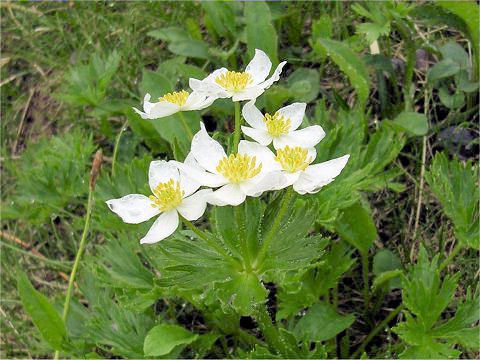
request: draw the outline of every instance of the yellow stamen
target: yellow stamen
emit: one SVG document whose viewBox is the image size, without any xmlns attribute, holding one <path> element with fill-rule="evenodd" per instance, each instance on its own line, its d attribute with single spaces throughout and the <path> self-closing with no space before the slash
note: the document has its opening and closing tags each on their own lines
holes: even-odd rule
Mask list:
<svg viewBox="0 0 480 360">
<path fill-rule="evenodd" d="M 252 82 L 252 78 L 249 73 L 243 72 L 228 71 L 216 77 L 215 82 L 224 88 L 231 91 L 236 92 L 243 90 Z"/>
<path fill-rule="evenodd" d="M 283 149 L 277 149 L 277 155 L 275 156 L 275 160 L 280 163 L 280 164 L 285 171 L 292 173 L 305 170 L 309 165 L 312 160 L 310 156 L 307 160 L 308 150 L 299 146 L 290 148 L 287 144 Z"/>
<path fill-rule="evenodd" d="M 160 101 L 166 101 L 177 105 L 182 106 L 186 103 L 189 93 L 184 90 L 180 90 L 182 91 L 168 93 L 159 98 Z"/>
<path fill-rule="evenodd" d="M 164 183 L 159 183 L 153 191 L 154 195 L 150 195 L 149 198 L 152 202 L 152 207 L 158 207 L 161 211 L 165 212 L 173 209 L 180 205 L 183 199 L 184 193 L 181 189 L 179 182 L 171 179 Z"/>
<path fill-rule="evenodd" d="M 251 157 L 246 154 L 240 154 L 232 154 L 220 160 L 216 169 L 220 173 L 232 183 L 239 183 L 243 181 L 247 180 L 259 174 L 263 165 L 261 163 L 256 167 L 256 156 Z"/>
<path fill-rule="evenodd" d="M 273 116 L 269 114 L 265 114 L 265 116 L 263 120 L 266 126 L 268 133 L 273 137 L 277 137 L 283 135 L 288 134 L 289 130 L 290 130 L 291 122 L 289 118 L 286 118 L 277 112 Z"/>
</svg>

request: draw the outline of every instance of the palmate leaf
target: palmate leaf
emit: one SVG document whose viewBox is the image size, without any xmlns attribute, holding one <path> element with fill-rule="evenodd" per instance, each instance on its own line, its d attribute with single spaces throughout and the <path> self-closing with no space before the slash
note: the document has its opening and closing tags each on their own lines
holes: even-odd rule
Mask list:
<svg viewBox="0 0 480 360">
<path fill-rule="evenodd" d="M 478 235 L 480 231 L 479 224 L 479 198 L 480 194 L 479 189 L 476 183 L 478 178 L 478 166 L 469 161 L 465 162 L 464 164 L 457 160 L 448 160 L 444 153 L 440 153 L 435 156 L 432 162 L 430 169 L 425 174 L 427 181 L 432 191 L 443 207 L 445 213 L 453 222 L 456 237 L 464 246 L 476 249 L 480 249 L 480 241 Z"/>
<path fill-rule="evenodd" d="M 471 326 L 480 320 L 479 300 L 478 293 L 472 296 L 469 290 L 465 301 L 459 304 L 453 317 L 445 321 L 440 321 L 441 315 L 453 299 L 457 285 L 459 274 L 452 276 L 447 275 L 442 281 L 437 267 L 438 255 L 430 263 L 426 250 L 421 247 L 417 264 L 411 267 L 408 274 L 403 277 L 402 284 L 404 305 L 408 310 L 404 312 L 407 320 L 399 324 L 393 329 L 408 346 L 399 356 L 403 358 L 457 358 L 461 352 L 453 348 L 456 344 L 460 344 L 468 349 L 479 349 L 478 337 L 479 329 Z"/>
</svg>

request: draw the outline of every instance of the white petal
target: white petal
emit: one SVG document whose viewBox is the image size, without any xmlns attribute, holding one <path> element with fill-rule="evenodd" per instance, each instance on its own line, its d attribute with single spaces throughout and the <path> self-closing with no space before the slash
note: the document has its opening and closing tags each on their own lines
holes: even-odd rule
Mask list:
<svg viewBox="0 0 480 360">
<path fill-rule="evenodd" d="M 325 137 L 325 133 L 321 126 L 315 125 L 298 130 L 290 132 L 289 134 L 283 135 L 275 139 L 274 140 L 274 147 L 277 149 L 285 147 L 286 145 L 293 146 L 300 146 L 305 148 L 309 148 L 314 147 Z"/>
<path fill-rule="evenodd" d="M 260 176 L 260 175 L 253 178 L 240 184 L 242 191 L 249 196 L 257 197 L 261 195 L 264 191 L 276 190 L 281 189 L 287 186 L 287 180 L 282 171 L 277 171 L 273 172 L 270 172 Z"/>
<path fill-rule="evenodd" d="M 160 213 L 159 209 L 157 207 L 153 207 L 151 202 L 148 197 L 140 194 L 130 194 L 118 199 L 113 199 L 106 201 L 106 203 L 110 209 L 122 218 L 125 223 L 136 224 L 143 222 Z"/>
<path fill-rule="evenodd" d="M 207 198 L 207 202 L 213 205 L 222 206 L 229 205 L 236 206 L 244 202 L 247 195 L 240 189 L 239 185 L 235 184 L 228 184 L 211 193 Z"/>
<path fill-rule="evenodd" d="M 179 223 L 179 219 L 178 214 L 176 210 L 172 210 L 161 214 L 157 219 L 144 237 L 140 241 L 141 244 L 150 244 L 155 243 L 164 239 L 171 235 L 177 228 Z"/>
<path fill-rule="evenodd" d="M 181 188 L 184 193 L 183 198 L 184 196 L 184 198 L 189 196 L 199 189 L 202 184 L 190 174 L 186 173 L 185 172 L 181 170 L 180 173 L 180 184 Z"/>
<path fill-rule="evenodd" d="M 257 86 L 261 86 L 264 89 L 268 89 L 273 83 L 279 80 L 281 71 L 286 63 L 286 61 L 282 62 L 277 66 L 277 67 L 271 77 L 262 83 L 261 83 Z"/>
<path fill-rule="evenodd" d="M 188 197 L 184 198 L 181 204 L 177 208 L 178 212 L 186 219 L 190 221 L 196 220 L 202 216 L 205 211 L 207 203 L 206 202 L 207 195 L 208 195 L 213 191 L 210 189 L 203 189 Z"/>
<path fill-rule="evenodd" d="M 191 150 L 197 162 L 205 169 L 213 173 L 217 173 L 216 168 L 219 162 L 222 158 L 226 157 L 226 153 L 220 144 L 209 136 L 205 128 L 204 124 L 200 122 L 201 129 L 193 137 L 191 146 Z"/>
<path fill-rule="evenodd" d="M 266 130 L 262 129 L 258 129 L 244 126 L 241 126 L 242 131 L 243 133 L 259 143 L 264 146 L 268 146 L 272 141 L 273 138 L 269 134 Z"/>
<path fill-rule="evenodd" d="M 265 122 L 263 121 L 264 117 L 264 116 L 261 112 L 255 105 L 255 100 L 251 100 L 244 105 L 242 109 L 242 115 L 247 123 L 252 127 L 258 129 L 266 129 Z"/>
<path fill-rule="evenodd" d="M 256 164 L 262 164 L 261 174 L 262 173 L 278 170 L 281 170 L 280 164 L 276 161 L 274 159 L 275 156 L 271 150 L 264 146 L 255 142 L 252 142 L 243 140 L 239 142 L 238 152 L 242 154 L 247 154 L 250 156 L 256 156 Z"/>
<path fill-rule="evenodd" d="M 151 107 L 147 113 L 148 115 L 148 119 L 156 119 L 164 117 L 169 116 L 180 111 L 180 107 L 176 104 L 171 103 L 166 101 L 161 101 L 156 103 L 152 103 Z"/>
<path fill-rule="evenodd" d="M 205 108 L 211 105 L 218 97 L 216 96 L 208 96 L 208 94 L 196 91 L 193 91 L 188 97 L 185 103 L 181 108 L 182 111 L 195 110 L 200 110 Z"/>
<path fill-rule="evenodd" d="M 138 109 L 134 107 L 132 107 L 132 108 L 136 113 L 140 115 L 142 119 L 149 119 L 149 115 L 147 113 L 143 112 Z"/>
<path fill-rule="evenodd" d="M 256 85 L 252 86 L 247 87 L 243 90 L 233 93 L 232 100 L 233 102 L 240 101 L 253 100 L 260 96 L 265 90 L 262 86 Z"/>
<path fill-rule="evenodd" d="M 278 110 L 277 113 L 281 115 L 285 118 L 291 121 L 290 131 L 296 130 L 301 124 L 305 113 L 306 107 L 306 103 L 294 103 Z"/>
<path fill-rule="evenodd" d="M 287 185 L 285 186 L 289 186 L 295 183 L 299 178 L 302 172 L 303 171 L 298 171 L 294 173 L 291 173 L 284 171 L 283 174 L 286 178 L 287 182 L 286 180 Z"/>
<path fill-rule="evenodd" d="M 227 184 L 228 180 L 220 174 L 214 174 L 207 172 L 202 168 L 195 167 L 179 162 L 173 161 L 179 169 L 180 169 L 189 177 L 200 183 L 201 185 L 211 187 L 218 187 Z"/>
<path fill-rule="evenodd" d="M 253 84 L 258 84 L 264 81 L 270 72 L 272 65 L 271 61 L 265 53 L 259 49 L 255 49 L 255 54 L 253 58 L 247 66 L 245 72 L 249 73 L 252 77 Z"/>
<path fill-rule="evenodd" d="M 300 176 L 297 182 L 293 186 L 295 191 L 301 194 L 310 193 L 314 193 L 320 190 L 320 188 L 332 182 L 341 172 L 347 163 L 350 155 L 346 155 L 339 158 L 333 159 L 322 163 L 309 166 Z"/>
<path fill-rule="evenodd" d="M 152 193 L 159 183 L 163 183 L 168 182 L 171 178 L 175 181 L 179 181 L 179 173 L 178 169 L 173 162 L 167 162 L 163 160 L 158 161 L 151 161 L 149 169 L 149 183 Z"/>
<path fill-rule="evenodd" d="M 213 96 L 217 98 L 224 98 L 231 97 L 232 94 L 226 91 L 220 85 L 215 82 L 215 79 L 222 74 L 228 71 L 226 68 L 220 68 L 211 73 L 207 77 L 202 80 L 191 78 L 189 80 L 189 85 L 192 89 L 192 90 L 204 93 L 209 96 Z"/>
</svg>

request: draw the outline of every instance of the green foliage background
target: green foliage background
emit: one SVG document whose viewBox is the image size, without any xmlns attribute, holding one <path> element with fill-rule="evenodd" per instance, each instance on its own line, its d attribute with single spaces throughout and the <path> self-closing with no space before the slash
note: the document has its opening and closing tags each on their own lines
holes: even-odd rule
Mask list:
<svg viewBox="0 0 480 360">
<path fill-rule="evenodd" d="M 478 5 L 473 2 L 394 3 L 390 2 L 179 2 L 1 3 L 1 168 L 1 357 L 46 357 L 56 350 L 69 357 L 176 358 L 180 357 L 321 358 L 343 357 L 472 358 L 478 355 L 478 254 L 479 246 L 478 133 Z M 242 207 L 248 227 L 239 229 L 231 207 L 212 208 L 198 224 L 208 230 L 210 242 L 185 229 L 153 247 L 140 246 L 138 238 L 151 224 L 127 225 L 108 210 L 103 201 L 132 193 L 148 193 L 147 170 L 151 159 L 184 159 L 189 149 L 189 132 L 195 133 L 203 119 L 214 137 L 228 146 L 233 124 L 233 104 L 223 99 L 204 111 L 184 113 L 187 128 L 181 125 L 179 114 L 151 122 L 140 119 L 130 107 L 140 107 L 146 91 L 155 96 L 187 87 L 189 77 L 202 78 L 215 68 L 244 69 L 256 48 L 264 49 L 275 65 L 285 59 L 288 63 L 281 80 L 258 99 L 257 105 L 272 113 L 288 102 L 303 101 L 309 105 L 302 127 L 319 123 L 328 134 L 316 148 L 318 162 L 351 153 L 350 161 L 340 177 L 317 194 L 298 198 L 290 206 L 262 267 L 251 273 L 241 272 L 238 235 L 246 237 L 254 253 L 270 227 L 282 195 L 278 193 L 247 201 Z M 106 155 L 94 194 L 95 203 L 88 242 L 67 323 L 60 319 L 67 281 L 84 224 L 91 159 L 98 148 Z M 255 320 L 273 324 L 262 332 Z M 284 341 L 278 343 L 271 339 L 272 332 Z M 219 243 L 228 257 L 211 244 Z M 372 51 L 374 41 L 380 52 Z"/>
</svg>

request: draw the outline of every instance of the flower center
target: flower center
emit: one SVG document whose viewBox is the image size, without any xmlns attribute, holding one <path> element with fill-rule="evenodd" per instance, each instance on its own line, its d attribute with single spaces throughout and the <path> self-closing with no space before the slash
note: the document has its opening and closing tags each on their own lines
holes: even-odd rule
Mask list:
<svg viewBox="0 0 480 360">
<path fill-rule="evenodd" d="M 231 91 L 236 92 L 243 90 L 252 82 L 252 78 L 249 73 L 243 72 L 228 71 L 216 77 L 215 82 L 224 88 Z"/>
<path fill-rule="evenodd" d="M 149 198 L 152 203 L 152 207 L 158 207 L 161 211 L 165 212 L 173 209 L 180 205 L 183 199 L 184 191 L 181 190 L 179 182 L 171 179 L 164 183 L 159 183 L 153 191 L 154 195 L 150 195 Z"/>
<path fill-rule="evenodd" d="M 277 149 L 277 155 L 275 156 L 275 160 L 280 163 L 280 164 L 285 171 L 292 173 L 305 170 L 308 166 L 312 160 L 310 156 L 307 160 L 308 150 L 300 147 L 289 147 L 288 145 L 281 149 Z"/>
<path fill-rule="evenodd" d="M 266 126 L 268 133 L 273 137 L 278 137 L 282 135 L 288 134 L 290 129 L 291 123 L 290 119 L 284 117 L 278 113 L 275 113 L 273 116 L 269 114 L 265 114 L 263 120 Z"/>
<path fill-rule="evenodd" d="M 166 101 L 175 104 L 179 106 L 183 106 L 186 102 L 189 95 L 189 93 L 184 90 L 180 90 L 182 91 L 168 93 L 159 98 L 160 101 Z"/>
<path fill-rule="evenodd" d="M 246 154 L 240 154 L 232 154 L 220 160 L 216 169 L 220 173 L 232 183 L 239 183 L 243 181 L 247 180 L 257 175 L 261 170 L 262 166 L 261 162 L 257 167 L 256 162 L 256 156 L 251 157 Z"/>
</svg>

